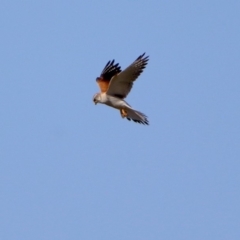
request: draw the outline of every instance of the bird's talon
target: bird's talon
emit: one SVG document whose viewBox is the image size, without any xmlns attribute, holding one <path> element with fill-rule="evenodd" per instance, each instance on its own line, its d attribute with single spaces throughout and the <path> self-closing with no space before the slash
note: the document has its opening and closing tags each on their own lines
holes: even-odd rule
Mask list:
<svg viewBox="0 0 240 240">
<path fill-rule="evenodd" d="M 127 112 L 123 109 L 120 110 L 120 111 L 122 118 L 128 117 L 127 116 Z"/>
</svg>

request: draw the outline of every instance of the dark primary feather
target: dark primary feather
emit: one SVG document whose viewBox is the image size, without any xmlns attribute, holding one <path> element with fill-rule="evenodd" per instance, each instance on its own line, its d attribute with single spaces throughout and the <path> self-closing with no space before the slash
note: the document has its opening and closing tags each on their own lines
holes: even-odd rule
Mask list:
<svg viewBox="0 0 240 240">
<path fill-rule="evenodd" d="M 103 79 L 107 81 L 110 81 L 113 76 L 121 72 L 121 68 L 118 63 L 114 64 L 114 60 L 110 61 L 109 61 L 104 68 L 102 72 L 100 77 Z"/>
<path fill-rule="evenodd" d="M 127 111 L 127 115 L 128 114 L 126 118 L 127 118 L 127 120 L 131 121 L 131 120 L 137 123 L 139 123 L 145 125 L 149 125 L 149 122 L 146 115 L 138 111 L 134 110 L 130 111 L 131 110 Z"/>
<path fill-rule="evenodd" d="M 139 123 L 145 125 L 149 125 L 149 121 L 147 119 L 142 121 L 140 120 L 135 120 L 128 117 L 127 116 L 127 120 L 131 121 L 131 120 L 137 123 Z"/>
<path fill-rule="evenodd" d="M 149 56 L 144 57 L 145 53 L 144 53 L 138 57 L 134 62 L 133 64 L 135 68 L 135 73 L 134 71 L 133 76 L 136 80 L 138 78 L 141 73 L 142 73 L 146 66 L 148 62 L 149 58 Z"/>
</svg>

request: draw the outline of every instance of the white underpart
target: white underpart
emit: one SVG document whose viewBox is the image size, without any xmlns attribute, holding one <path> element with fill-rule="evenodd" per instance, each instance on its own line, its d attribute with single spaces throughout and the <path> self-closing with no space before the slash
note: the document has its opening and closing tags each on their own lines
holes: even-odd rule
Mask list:
<svg viewBox="0 0 240 240">
<path fill-rule="evenodd" d="M 126 109 L 127 111 L 127 115 L 126 117 L 130 119 L 146 123 L 148 123 L 147 116 L 144 114 L 132 108 L 128 103 L 121 99 L 116 97 L 110 96 L 105 93 L 102 93 L 101 96 L 101 100 L 99 103 L 105 104 L 112 107 L 120 110 L 121 109 Z"/>
</svg>

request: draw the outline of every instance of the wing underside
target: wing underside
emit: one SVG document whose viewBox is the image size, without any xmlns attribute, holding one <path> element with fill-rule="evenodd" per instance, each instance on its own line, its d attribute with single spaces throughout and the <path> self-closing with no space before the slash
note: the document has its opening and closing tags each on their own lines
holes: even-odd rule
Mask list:
<svg viewBox="0 0 240 240">
<path fill-rule="evenodd" d="M 138 78 L 145 68 L 148 62 L 149 58 L 149 56 L 144 56 L 145 54 L 145 53 L 141 55 L 129 66 L 127 68 L 116 75 L 115 74 L 109 84 L 108 91 L 107 89 L 107 94 L 121 98 L 125 98 L 131 90 L 133 85 L 133 82 Z"/>
</svg>

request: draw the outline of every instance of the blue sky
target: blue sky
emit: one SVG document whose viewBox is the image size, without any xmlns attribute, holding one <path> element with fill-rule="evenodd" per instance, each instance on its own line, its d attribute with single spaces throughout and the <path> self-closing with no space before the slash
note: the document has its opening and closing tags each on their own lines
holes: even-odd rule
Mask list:
<svg viewBox="0 0 240 240">
<path fill-rule="evenodd" d="M 1 1 L 0 16 L 1 31 L 0 46 L 0 161 L 0 191 L 0 239 L 6 240 L 81 239 L 87 240 L 100 239 L 151 240 L 155 239 L 202 240 L 240 239 L 240 127 L 239 98 L 240 80 L 240 1 L 125 1 L 96 1 Z M 127 100 L 133 107 L 149 116 L 150 126 L 139 125 L 121 118 L 119 112 L 106 106 L 93 104 L 92 97 L 98 90 L 95 80 L 108 60 L 115 59 L 124 69 L 144 51 L 150 56 L 149 64 L 144 72 L 136 82 Z"/>
</svg>

